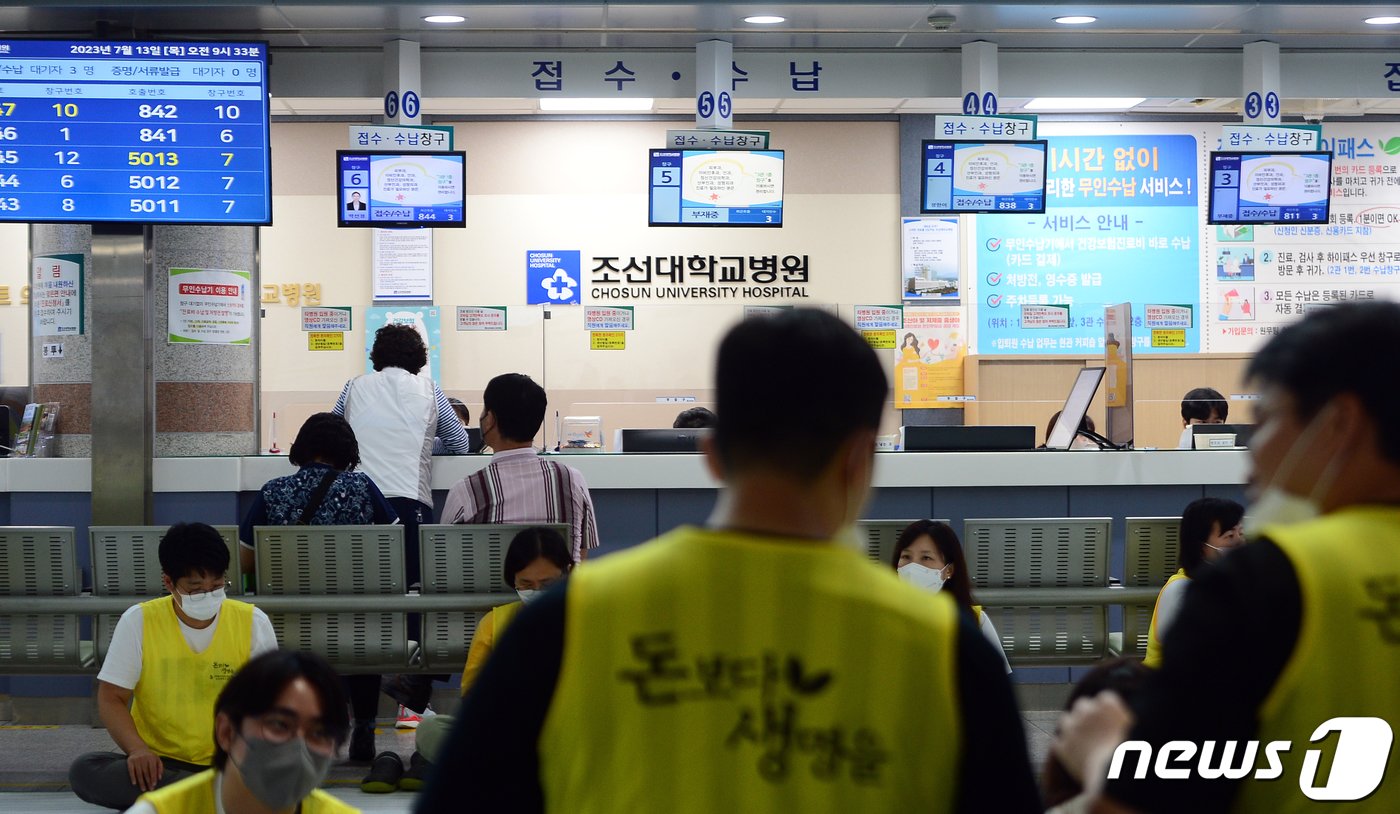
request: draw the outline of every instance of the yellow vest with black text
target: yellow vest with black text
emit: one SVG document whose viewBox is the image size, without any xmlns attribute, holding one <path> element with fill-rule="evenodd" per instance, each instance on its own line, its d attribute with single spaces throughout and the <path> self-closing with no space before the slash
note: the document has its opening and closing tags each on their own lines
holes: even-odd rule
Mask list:
<svg viewBox="0 0 1400 814">
<path fill-rule="evenodd" d="M 184 779 L 163 788 L 144 794 L 140 799 L 150 803 L 159 814 L 213 814 L 216 810 L 214 796 L 216 771 L 212 769 Z M 300 805 L 299 814 L 359 814 L 359 810 L 316 788 Z"/>
<path fill-rule="evenodd" d="M 183 634 L 170 595 L 142 603 L 143 636 L 141 674 L 135 690 L 131 714 L 139 735 L 155 754 L 198 765 L 210 765 L 213 757 L 213 711 L 217 697 L 233 674 L 247 662 L 251 647 L 253 605 L 227 598 L 220 607 L 212 640 L 205 652 L 194 654 Z"/>
<path fill-rule="evenodd" d="M 1325 787 L 1337 772 L 1332 757 L 1356 771 L 1365 760 L 1346 760 L 1345 753 L 1363 740 L 1352 734 L 1331 734 L 1311 744 L 1312 734 L 1328 720 L 1341 717 L 1382 718 L 1393 734 L 1400 725 L 1400 508 L 1368 506 L 1345 508 L 1315 520 L 1289 526 L 1266 528 L 1262 534 L 1281 548 L 1292 563 L 1302 591 L 1302 624 L 1293 654 L 1259 712 L 1259 742 L 1292 741 L 1292 749 L 1283 756 L 1284 774 L 1275 781 L 1245 781 L 1233 810 L 1274 814 L 1315 811 L 1328 804 L 1312 801 L 1299 789 L 1304 777 L 1304 756 L 1310 749 L 1322 752 L 1311 788 Z M 1400 811 L 1400 758 L 1392 738 L 1387 769 L 1378 788 L 1362 801 L 1330 804 L 1351 814 Z M 1377 749 L 1364 749 L 1381 760 L 1385 757 Z"/>
<path fill-rule="evenodd" d="M 1171 576 L 1164 585 L 1154 606 L 1150 623 L 1146 654 L 1143 660 L 1144 665 L 1154 668 L 1160 668 L 1162 661 L 1162 646 L 1157 632 L 1158 612 L 1162 594 L 1166 592 L 1166 587 L 1178 581 L 1191 579 L 1185 573 L 1183 568 L 1179 568 L 1176 573 Z"/>
<path fill-rule="evenodd" d="M 684 528 L 579 569 L 569 579 L 561 672 L 539 743 L 541 780 L 548 811 L 581 814 L 657 811 L 679 814 L 744 811 L 857 812 L 951 812 L 955 800 L 962 738 L 955 677 L 957 610 L 949 595 L 930 596 L 839 544 Z"/>
</svg>

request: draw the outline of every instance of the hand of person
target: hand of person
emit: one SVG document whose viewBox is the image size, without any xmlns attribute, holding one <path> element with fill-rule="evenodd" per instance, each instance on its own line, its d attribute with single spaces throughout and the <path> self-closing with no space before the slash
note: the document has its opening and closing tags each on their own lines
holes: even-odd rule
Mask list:
<svg viewBox="0 0 1400 814">
<path fill-rule="evenodd" d="M 1108 763 L 1115 749 L 1126 737 L 1133 722 L 1133 715 L 1119 695 L 1111 691 L 1105 691 L 1091 698 L 1081 698 L 1060 719 L 1057 736 L 1051 748 L 1069 773 L 1087 789 L 1100 784 L 1104 777 Z"/>
<path fill-rule="evenodd" d="M 138 786 L 142 792 L 150 791 L 154 789 L 163 774 L 163 764 L 159 757 L 146 748 L 129 754 L 127 758 L 128 773 L 132 784 Z"/>
</svg>

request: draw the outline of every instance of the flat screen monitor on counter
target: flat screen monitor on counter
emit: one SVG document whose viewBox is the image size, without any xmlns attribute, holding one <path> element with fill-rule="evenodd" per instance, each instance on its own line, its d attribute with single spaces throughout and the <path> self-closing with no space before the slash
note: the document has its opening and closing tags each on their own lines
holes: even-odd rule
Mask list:
<svg viewBox="0 0 1400 814">
<path fill-rule="evenodd" d="M 384 151 L 337 151 L 338 226 L 343 227 L 406 228 L 429 227 L 465 227 L 464 208 L 465 152 L 458 151 L 400 153 Z"/>
<path fill-rule="evenodd" d="M 0 222 L 49 222 L 234 225 L 268 225 L 272 221 L 266 43 L 257 42 L 146 42 L 31 40 L 0 40 Z"/>
<path fill-rule="evenodd" d="M 747 151 L 739 150 L 658 150 L 650 150 L 649 226 L 698 226 L 781 227 L 783 220 L 783 184 L 784 150 Z"/>
<path fill-rule="evenodd" d="M 923 180 L 921 214 L 1000 213 L 1041 213 L 1045 212 L 1047 141 L 1005 142 L 986 142 L 943 140 L 925 140 L 922 145 L 922 174 Z"/>
<path fill-rule="evenodd" d="M 627 453 L 692 453 L 699 452 L 700 439 L 709 435 L 710 430 L 705 428 L 680 428 L 676 429 L 619 429 L 618 450 Z"/>
<path fill-rule="evenodd" d="M 1326 223 L 1329 219 L 1329 204 L 1332 152 L 1293 153 L 1273 152 L 1211 152 L 1210 157 L 1210 177 L 1209 224 L 1258 224 Z"/>
</svg>

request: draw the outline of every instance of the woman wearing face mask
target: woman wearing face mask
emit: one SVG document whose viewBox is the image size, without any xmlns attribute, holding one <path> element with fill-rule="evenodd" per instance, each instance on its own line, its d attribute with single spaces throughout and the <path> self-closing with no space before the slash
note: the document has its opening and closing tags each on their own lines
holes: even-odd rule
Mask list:
<svg viewBox="0 0 1400 814">
<path fill-rule="evenodd" d="M 461 692 L 464 697 L 481 671 L 502 633 L 523 607 L 568 574 L 574 566 L 568 541 L 555 530 L 545 527 L 531 527 L 516 534 L 508 547 L 503 565 L 503 582 L 515 590 L 521 600 L 492 609 L 478 624 L 472 639 L 461 680 Z M 429 764 L 434 761 L 454 722 L 454 716 L 438 715 L 424 720 L 417 730 L 415 752 L 406 771 L 393 753 L 385 753 L 376 758 L 369 775 L 361 785 L 362 790 L 372 793 L 386 793 L 395 789 L 420 790 Z"/>
<path fill-rule="evenodd" d="M 1216 561 L 1229 550 L 1243 544 L 1245 540 L 1241 525 L 1245 507 L 1231 500 L 1214 498 L 1203 498 L 1189 504 L 1183 512 L 1180 527 L 1179 569 L 1168 580 L 1159 595 L 1153 612 L 1144 664 L 1154 668 L 1161 667 L 1161 641 L 1175 619 L 1187 586 L 1207 565 Z"/>
<path fill-rule="evenodd" d="M 227 682 L 215 705 L 214 768 L 142 796 L 125 814 L 355 814 L 359 811 L 318 789 L 348 734 L 349 724 L 341 681 L 329 664 L 315 654 L 278 650 L 254 658 Z"/>
<path fill-rule="evenodd" d="M 902 531 L 895 544 L 892 563 L 901 578 L 932 593 L 948 591 L 960 606 L 974 614 L 982 633 L 1001 655 L 1007 674 L 1012 671 L 991 620 L 974 601 L 971 591 L 971 582 L 962 545 L 956 533 L 948 524 L 929 520 L 919 520 L 911 524 Z"/>
</svg>

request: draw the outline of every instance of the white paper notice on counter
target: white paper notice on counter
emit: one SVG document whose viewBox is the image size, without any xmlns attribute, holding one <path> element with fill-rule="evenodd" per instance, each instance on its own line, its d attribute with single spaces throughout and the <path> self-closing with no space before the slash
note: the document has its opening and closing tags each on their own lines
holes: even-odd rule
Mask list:
<svg viewBox="0 0 1400 814">
<path fill-rule="evenodd" d="M 378 301 L 410 301 L 431 300 L 433 296 L 433 234 L 431 229 L 372 229 L 372 254 L 373 300 Z"/>
</svg>

